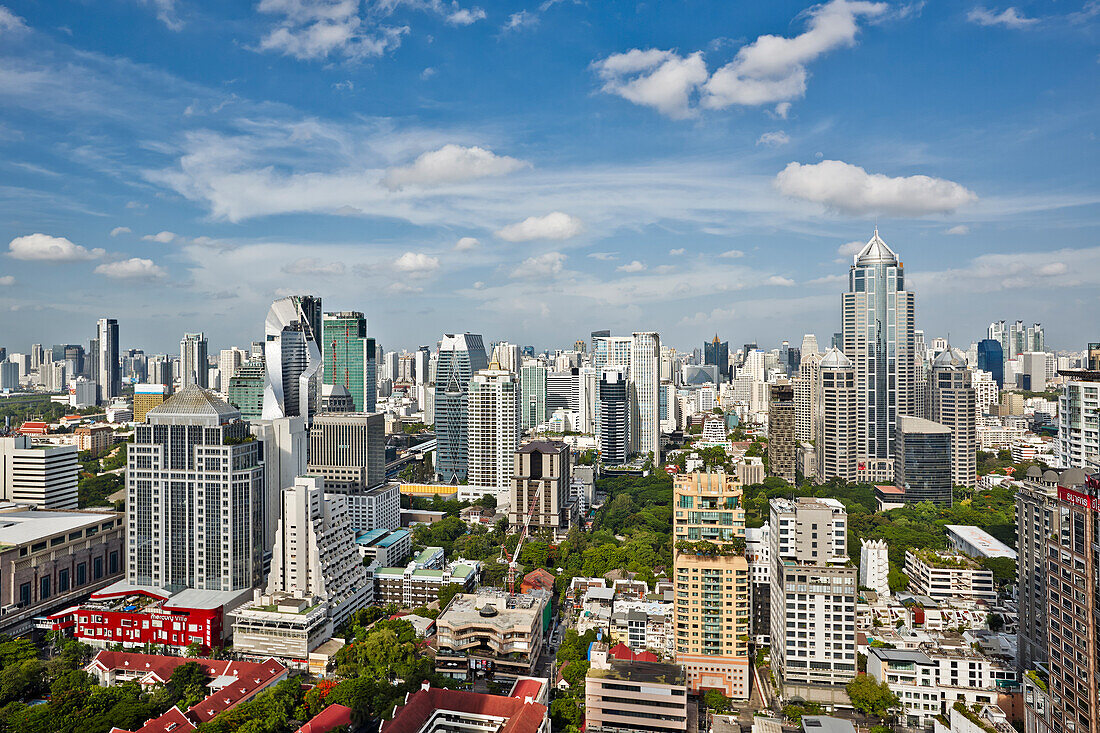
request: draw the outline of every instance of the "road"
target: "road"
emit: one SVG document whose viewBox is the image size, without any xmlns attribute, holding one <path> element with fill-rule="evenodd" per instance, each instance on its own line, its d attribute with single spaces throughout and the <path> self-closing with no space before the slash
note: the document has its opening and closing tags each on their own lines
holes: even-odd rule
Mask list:
<svg viewBox="0 0 1100 733">
<path fill-rule="evenodd" d="M 539 660 L 536 666 L 536 676 L 545 677 L 553 684 L 556 670 L 556 664 L 555 660 L 557 651 L 561 643 L 566 627 L 560 624 L 560 619 L 556 615 L 551 621 Z"/>
</svg>

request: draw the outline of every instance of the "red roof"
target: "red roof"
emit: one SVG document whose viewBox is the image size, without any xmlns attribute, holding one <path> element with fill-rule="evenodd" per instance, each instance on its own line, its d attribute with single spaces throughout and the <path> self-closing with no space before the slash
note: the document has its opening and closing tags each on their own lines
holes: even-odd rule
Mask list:
<svg viewBox="0 0 1100 733">
<path fill-rule="evenodd" d="M 884 494 L 899 495 L 904 495 L 905 490 L 894 485 L 875 485 L 875 489 L 880 493 Z"/>
<path fill-rule="evenodd" d="M 522 580 L 521 587 L 525 590 L 531 588 L 537 588 L 545 590 L 552 590 L 554 585 L 555 576 L 544 569 L 540 568 L 536 569 L 526 574 Z"/>
<path fill-rule="evenodd" d="M 622 643 L 618 643 L 608 651 L 609 657 L 623 661 L 632 661 L 659 662 L 660 660 L 657 656 L 648 651 L 643 651 L 639 653 L 632 652 L 627 646 Z"/>
<path fill-rule="evenodd" d="M 340 726 L 347 726 L 351 725 L 352 713 L 351 708 L 338 704 L 332 704 L 298 729 L 295 733 L 327 733 Z"/>
<path fill-rule="evenodd" d="M 510 696 L 521 701 L 529 697 L 533 700 L 537 700 L 542 692 L 543 686 L 543 681 L 532 679 L 521 679 L 516 681 Z"/>
<path fill-rule="evenodd" d="M 47 434 L 49 431 L 49 426 L 47 422 L 33 421 L 27 421 L 22 423 L 18 431 L 23 434 Z"/>
<path fill-rule="evenodd" d="M 196 730 L 196 727 L 177 706 L 173 707 L 160 716 L 147 722 L 133 733 L 183 733 Z M 122 728 L 111 728 L 111 733 L 130 733 Z"/>
<path fill-rule="evenodd" d="M 536 733 L 547 717 L 547 707 L 537 703 L 525 703 L 516 698 L 437 688 L 429 688 L 418 691 L 407 698 L 405 705 L 396 709 L 393 719 L 382 724 L 380 733 L 418 733 L 436 710 L 493 717 L 507 720 L 498 733 Z"/>
</svg>

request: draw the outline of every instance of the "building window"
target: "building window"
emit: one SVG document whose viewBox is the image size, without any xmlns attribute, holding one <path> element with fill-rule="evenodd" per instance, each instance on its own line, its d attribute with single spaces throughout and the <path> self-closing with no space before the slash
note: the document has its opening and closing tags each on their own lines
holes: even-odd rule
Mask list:
<svg viewBox="0 0 1100 733">
<path fill-rule="evenodd" d="M 85 562 L 80 562 L 76 568 L 76 587 L 83 586 L 87 581 L 87 568 Z"/>
<path fill-rule="evenodd" d="M 70 589 L 70 572 L 68 568 L 59 570 L 58 575 L 58 589 L 59 593 L 64 593 Z"/>
<path fill-rule="evenodd" d="M 119 572 L 119 551 L 112 551 L 109 555 L 109 574 L 115 574 Z"/>
<path fill-rule="evenodd" d="M 29 605 L 31 601 L 31 582 L 26 582 L 20 585 L 20 605 L 25 606 Z"/>
<path fill-rule="evenodd" d="M 93 579 L 97 580 L 103 577 L 103 558 L 98 557 L 93 559 Z"/>
<path fill-rule="evenodd" d="M 51 585 L 49 576 L 40 577 L 40 601 L 47 600 L 50 596 Z"/>
</svg>

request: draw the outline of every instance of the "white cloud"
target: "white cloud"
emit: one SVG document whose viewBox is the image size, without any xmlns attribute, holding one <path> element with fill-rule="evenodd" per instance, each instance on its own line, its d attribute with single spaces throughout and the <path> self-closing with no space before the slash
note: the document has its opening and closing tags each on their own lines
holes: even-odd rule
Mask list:
<svg viewBox="0 0 1100 733">
<path fill-rule="evenodd" d="M 407 251 L 395 260 L 393 264 L 396 269 L 405 272 L 417 274 L 424 274 L 436 270 L 439 266 L 439 262 L 438 258 L 430 256 L 424 253 L 419 253 Z"/>
<path fill-rule="evenodd" d="M 480 241 L 476 238 L 472 237 L 462 237 L 457 242 L 454 249 L 458 251 L 468 251 L 474 249 L 480 245 Z"/>
<path fill-rule="evenodd" d="M 633 49 L 625 53 L 615 54 L 592 64 L 603 83 L 603 91 L 623 98 L 638 105 L 651 107 L 673 119 L 682 119 L 694 116 L 697 112 L 692 102 L 693 96 L 698 87 L 708 79 L 708 71 L 700 51 L 683 58 L 674 52 L 655 49 Z"/>
<path fill-rule="evenodd" d="M 931 295 L 957 292 L 957 283 L 965 281 L 970 292 L 979 293 L 1010 291 L 1017 299 L 1036 287 L 1036 276 L 1044 278 L 1042 292 L 1049 292 L 1051 288 L 1092 287 L 1100 286 L 1100 246 L 1073 249 L 1067 248 L 1051 251 L 1017 252 L 1006 254 L 995 253 L 980 255 L 961 267 L 938 271 L 915 271 L 912 278 L 907 274 L 907 285 L 914 291 Z M 1067 293 L 1067 302 L 1075 302 Z"/>
<path fill-rule="evenodd" d="M 52 236 L 40 233 L 36 233 L 14 238 L 9 245 L 9 256 L 15 259 L 24 260 L 65 262 L 87 260 L 101 257 L 106 254 L 105 250 L 98 248 L 90 250 L 75 244 L 66 238 Z"/>
<path fill-rule="evenodd" d="M 523 242 L 541 239 L 554 240 L 565 240 L 576 236 L 583 230 L 583 224 L 580 219 L 559 211 L 555 211 L 544 216 L 532 216 L 520 222 L 506 226 L 496 232 L 496 236 L 509 242 Z"/>
<path fill-rule="evenodd" d="M 638 260 L 634 260 L 634 261 L 616 268 L 617 271 L 629 273 L 635 273 L 645 271 L 647 268 L 646 264 Z"/>
<path fill-rule="evenodd" d="M 788 287 L 794 286 L 797 283 L 792 279 L 776 275 L 768 277 L 764 284 L 775 286 Z"/>
<path fill-rule="evenodd" d="M 776 105 L 774 109 L 770 114 L 772 116 L 778 119 L 787 119 L 792 105 L 790 102 L 781 102 Z"/>
<path fill-rule="evenodd" d="M 756 141 L 757 146 L 763 145 L 769 147 L 777 147 L 785 145 L 790 142 L 790 138 L 783 130 L 775 131 L 763 133 Z"/>
<path fill-rule="evenodd" d="M 283 273 L 308 276 L 319 276 L 342 275 L 347 271 L 344 263 L 336 261 L 329 262 L 320 260 L 316 258 L 302 258 L 286 264 L 281 268 Z"/>
<path fill-rule="evenodd" d="M 790 107 L 781 104 L 804 96 L 809 73 L 805 66 L 831 50 L 854 45 L 860 19 L 879 17 L 887 11 L 888 4 L 854 0 L 833 0 L 808 10 L 807 30 L 791 38 L 764 34 L 741 48 L 731 62 L 710 73 L 700 51 L 683 56 L 671 50 L 635 49 L 594 62 L 593 66 L 603 83 L 603 91 L 620 96 L 636 104 L 651 107 L 675 120 L 695 116 L 699 107 L 721 109 L 733 106 L 756 106 L 776 104 L 774 114 L 785 119 Z"/>
<path fill-rule="evenodd" d="M 133 231 L 128 227 L 123 226 L 119 226 L 114 228 L 110 232 L 110 236 L 115 237 L 119 236 L 123 234 L 129 234 Z"/>
<path fill-rule="evenodd" d="M 880 174 L 869 174 L 863 168 L 840 161 L 825 160 L 816 164 L 791 163 L 775 177 L 775 185 L 780 192 L 788 196 L 822 204 L 829 208 L 852 215 L 864 215 L 874 212 L 906 216 L 950 213 L 962 206 L 975 202 L 978 197 L 970 190 L 955 182 L 923 175 L 903 177 L 890 177 Z"/>
<path fill-rule="evenodd" d="M 157 279 L 164 276 L 165 272 L 150 259 L 140 258 L 135 258 L 98 265 L 95 269 L 95 273 L 114 279 Z"/>
<path fill-rule="evenodd" d="M 830 285 L 849 281 L 848 280 L 848 276 L 844 274 L 834 273 L 809 280 L 807 284 L 815 285 L 822 284 L 830 284 Z"/>
<path fill-rule="evenodd" d="M 167 27 L 172 30 L 177 31 L 181 30 L 183 26 L 182 22 L 178 17 L 176 7 L 176 0 L 142 0 L 143 4 L 153 6 L 156 12 L 156 17 Z"/>
<path fill-rule="evenodd" d="M 437 70 L 432 67 L 425 67 L 421 72 L 419 77 L 423 80 L 427 80 L 433 77 L 437 74 Z"/>
<path fill-rule="evenodd" d="M 736 259 L 740 258 L 744 256 L 744 252 L 740 250 L 733 249 L 721 253 L 717 257 L 728 259 Z"/>
<path fill-rule="evenodd" d="M 477 290 L 481 290 L 485 288 L 485 283 L 482 281 L 477 281 L 472 285 L 473 289 Z"/>
<path fill-rule="evenodd" d="M 602 261 L 612 261 L 618 259 L 618 252 L 593 252 L 586 255 L 590 258 Z"/>
<path fill-rule="evenodd" d="M 975 7 L 968 12 L 967 19 L 971 22 L 983 26 L 1001 26 L 1016 29 L 1021 29 L 1029 27 L 1037 23 L 1038 19 L 1025 16 L 1014 7 L 1009 7 L 1000 13 L 996 13 L 983 7 Z"/>
<path fill-rule="evenodd" d="M 6 7 L 0 5 L 0 32 L 9 31 L 22 31 L 27 29 L 24 19 L 16 15 Z"/>
<path fill-rule="evenodd" d="M 144 235 L 142 238 L 143 241 L 148 241 L 166 244 L 166 243 L 170 243 L 177 239 L 177 235 L 175 233 L 168 231 L 163 231 L 152 235 Z"/>
<path fill-rule="evenodd" d="M 0 276 L 0 286 L 10 286 L 14 284 L 15 280 L 14 276 L 8 275 Z"/>
<path fill-rule="evenodd" d="M 147 209 L 148 205 L 143 203 L 131 200 L 125 204 L 125 208 L 130 209 Z"/>
<path fill-rule="evenodd" d="M 481 146 L 465 147 L 453 144 L 448 144 L 437 150 L 422 153 L 411 165 L 391 168 L 387 172 L 383 180 L 384 185 L 394 191 L 406 185 L 428 186 L 469 181 L 492 176 L 502 176 L 530 166 L 528 162 L 507 156 L 499 156 Z"/>
<path fill-rule="evenodd" d="M 530 12 L 525 9 L 510 15 L 508 21 L 502 26 L 502 30 L 507 31 L 530 27 L 537 25 L 539 20 L 538 14 Z"/>
<path fill-rule="evenodd" d="M 463 26 L 470 25 L 478 21 L 486 18 L 486 12 L 481 8 L 476 7 L 468 9 L 456 9 L 445 17 L 446 22 L 452 25 Z"/>
<path fill-rule="evenodd" d="M 534 256 L 526 259 L 510 273 L 512 278 L 543 278 L 552 277 L 562 272 L 566 255 L 559 252 L 548 252 L 541 255 Z"/>
<path fill-rule="evenodd" d="M 1062 262 L 1053 262 L 1042 265 L 1038 268 L 1037 273 L 1039 276 L 1046 277 L 1060 276 L 1066 274 L 1069 270 L 1068 266 Z"/>
<path fill-rule="evenodd" d="M 947 229 L 945 233 L 949 235 L 964 235 L 969 234 L 970 230 L 969 226 L 962 224 Z"/>
<path fill-rule="evenodd" d="M 859 253 L 866 245 L 866 243 L 861 241 L 853 241 L 840 245 L 837 250 L 837 253 L 843 257 L 851 257 Z"/>
<path fill-rule="evenodd" d="M 257 6 L 259 12 L 281 17 L 279 24 L 261 39 L 258 50 L 275 52 L 304 60 L 325 58 L 331 55 L 338 55 L 352 59 L 382 55 L 400 45 L 403 35 L 410 30 L 407 26 L 368 25 L 359 14 L 359 3 L 354 0 L 261 0 Z"/>
<path fill-rule="evenodd" d="M 709 312 L 711 313 L 697 312 L 692 316 L 685 316 L 680 320 L 678 325 L 684 326 L 701 325 L 716 322 L 720 322 L 732 320 L 736 314 L 736 310 L 732 308 L 725 309 L 721 308 L 716 308 Z"/>
<path fill-rule="evenodd" d="M 669 250 L 669 256 L 683 256 L 686 252 L 686 248 L 674 248 Z"/>
<path fill-rule="evenodd" d="M 355 86 L 353 81 L 349 79 L 349 80 L 340 81 L 332 84 L 332 88 L 338 91 L 354 91 Z"/>
<path fill-rule="evenodd" d="M 398 281 L 390 284 L 387 287 L 388 292 L 395 294 L 414 294 L 424 292 L 422 287 L 403 282 Z"/>
</svg>

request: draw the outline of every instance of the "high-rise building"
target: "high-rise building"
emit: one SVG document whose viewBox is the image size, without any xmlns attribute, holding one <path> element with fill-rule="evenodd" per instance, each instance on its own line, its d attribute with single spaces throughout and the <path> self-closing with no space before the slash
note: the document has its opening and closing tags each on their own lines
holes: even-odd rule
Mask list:
<svg viewBox="0 0 1100 733">
<path fill-rule="evenodd" d="M 543 529 L 549 530 L 559 537 L 565 536 L 571 526 L 570 485 L 570 447 L 563 442 L 542 440 L 525 443 L 514 452 L 513 472 L 509 508 L 509 526 L 522 527 L 530 515 L 530 528 L 532 532 Z"/>
<path fill-rule="evenodd" d="M 806 334 L 803 339 L 799 366 L 794 380 L 797 439 L 801 444 L 814 441 L 814 426 L 816 421 L 818 368 L 822 356 L 817 347 L 816 337 L 812 334 Z"/>
<path fill-rule="evenodd" d="M 1100 423 L 1100 371 L 1078 370 L 1065 370 L 1061 372 L 1066 381 L 1059 399 L 1058 420 L 1058 432 L 1055 442 L 1055 457 L 1058 465 L 1092 470 L 1100 461 L 1100 433 L 1097 428 Z"/>
<path fill-rule="evenodd" d="M 821 358 L 816 368 L 817 376 L 815 392 L 814 437 L 816 453 L 817 477 L 822 481 L 838 478 L 848 481 L 856 480 L 859 459 L 858 426 L 860 417 L 855 366 L 841 351 L 832 346 Z"/>
<path fill-rule="evenodd" d="M 704 364 L 716 365 L 720 381 L 727 381 L 729 378 L 729 352 L 728 341 L 722 342 L 716 334 L 712 340 L 708 342 L 704 342 Z"/>
<path fill-rule="evenodd" d="M 324 314 L 322 347 L 324 366 L 324 383 L 343 385 L 351 393 L 355 412 L 374 412 L 376 407 L 377 383 L 377 359 L 375 339 L 367 336 L 367 326 L 365 316 L 360 312 L 347 311 Z M 388 375 L 391 380 L 397 381 L 397 376 L 392 373 Z M 399 355 L 392 351 L 395 361 Z"/>
<path fill-rule="evenodd" d="M 482 336 L 475 334 L 460 334 L 445 334 L 440 344 L 437 360 L 435 383 L 434 418 L 437 443 L 435 468 L 437 479 L 444 482 L 457 484 L 467 478 L 468 429 L 467 392 L 473 374 L 488 367 Z"/>
<path fill-rule="evenodd" d="M 629 368 L 631 364 L 631 354 L 633 346 L 633 337 L 613 337 L 609 335 L 593 336 L 593 366 L 598 370 L 606 366 L 624 366 Z"/>
<path fill-rule="evenodd" d="M 999 340 L 988 338 L 977 342 L 977 368 L 990 373 L 1000 389 L 1004 387 L 1004 358 L 1002 345 Z"/>
<path fill-rule="evenodd" d="M 745 699 L 749 693 L 748 643 L 750 628 L 750 584 L 748 563 L 743 551 L 734 550 L 735 540 L 745 540 L 745 524 L 741 485 L 732 475 L 710 471 L 680 474 L 674 476 L 673 501 L 675 516 L 673 523 L 673 555 L 676 590 L 675 601 L 676 659 L 687 671 L 689 688 L 694 691 L 717 689 L 736 699 Z M 777 597 L 783 598 L 782 585 Z"/>
<path fill-rule="evenodd" d="M 221 392 L 226 395 L 231 378 L 236 374 L 243 362 L 249 358 L 249 352 L 235 347 L 224 349 L 219 352 L 218 361 L 218 369 L 221 381 Z"/>
<path fill-rule="evenodd" d="M 320 297 L 307 296 L 288 296 L 275 301 L 270 308 L 265 321 L 265 361 L 266 375 L 262 415 L 264 419 L 300 416 L 310 421 L 319 404 L 322 373 L 321 351 L 318 342 L 322 318 Z"/>
<path fill-rule="evenodd" d="M 1037 664 L 1046 664 L 1048 657 L 1048 603 L 1047 580 L 1049 573 L 1047 556 L 1048 538 L 1054 535 L 1059 515 L 1057 510 L 1059 474 L 1052 470 L 1042 471 L 1039 466 L 1031 466 L 1021 481 L 1016 494 L 1016 531 L 1018 610 L 1017 663 L 1023 669 L 1034 669 Z"/>
<path fill-rule="evenodd" d="M 128 448 L 127 492 L 128 582 L 137 585 L 152 585 L 172 591 L 188 588 L 223 591 L 247 590 L 261 583 L 263 551 L 264 473 L 262 443 L 253 439 L 238 410 L 197 385 L 189 385 L 146 414 L 146 423 L 136 425 L 134 441 Z"/>
<path fill-rule="evenodd" d="M 987 331 L 987 338 L 999 341 L 1002 347 L 1004 361 L 1014 360 L 1022 353 L 1032 351 L 1040 352 L 1045 351 L 1045 339 L 1043 327 L 1038 322 L 1026 327 L 1022 320 L 1008 325 L 1004 320 L 991 323 Z"/>
<path fill-rule="evenodd" d="M 906 504 L 927 501 L 939 504 L 952 504 L 952 431 L 949 427 L 921 418 L 904 416 L 898 422 L 898 435 L 895 444 L 895 485 L 904 491 Z"/>
<path fill-rule="evenodd" d="M 166 384 L 134 384 L 134 422 L 143 422 L 147 413 L 164 402 L 170 392 Z"/>
<path fill-rule="evenodd" d="M 227 396 L 227 401 L 241 411 L 242 418 L 249 420 L 257 420 L 262 417 L 266 376 L 266 367 L 262 353 L 252 357 L 240 365 L 236 372 L 228 379 Z"/>
<path fill-rule="evenodd" d="M 0 390 L 13 390 L 18 389 L 20 381 L 20 370 L 19 365 L 15 362 L 7 360 L 0 362 Z"/>
<path fill-rule="evenodd" d="M 98 399 L 100 404 L 107 405 L 121 394 L 121 377 L 119 355 L 118 328 L 117 320 L 110 318 L 102 318 L 97 323 L 97 337 L 93 340 L 94 350 L 95 380 L 98 385 Z"/>
<path fill-rule="evenodd" d="M 1094 371 L 1100 371 L 1100 343 L 1094 342 L 1089 342 L 1087 348 L 1084 366 L 1087 370 Z"/>
<path fill-rule="evenodd" d="M 965 354 L 956 348 L 948 347 L 933 361 L 928 389 L 929 407 L 927 415 L 930 420 L 951 429 L 951 480 L 953 485 L 972 487 L 976 485 L 977 479 L 976 455 L 978 450 L 977 431 L 977 396 L 972 384 L 973 375 L 967 366 Z"/>
<path fill-rule="evenodd" d="M 501 369 L 513 372 L 518 374 L 523 364 L 522 350 L 520 346 L 506 342 L 500 342 L 494 346 L 492 354 L 492 360 L 500 364 Z"/>
<path fill-rule="evenodd" d="M 493 494 L 501 503 L 509 496 L 513 482 L 515 454 L 521 434 L 519 408 L 519 386 L 513 373 L 499 368 L 494 362 L 490 367 L 474 374 L 470 382 L 467 395 L 468 430 L 467 435 L 468 444 L 467 484 L 459 488 L 459 499 L 476 499 L 486 494 Z"/>
<path fill-rule="evenodd" d="M 795 500 L 781 498 L 771 499 L 769 524 L 771 537 L 772 583 L 770 594 L 772 669 L 786 697 L 798 696 L 808 701 L 831 700 L 834 686 L 845 684 L 856 676 L 855 610 L 857 587 L 857 570 L 847 556 L 847 519 L 845 507 L 837 499 L 800 497 Z"/>
<path fill-rule="evenodd" d="M 209 385 L 208 380 L 208 343 L 204 333 L 186 333 L 180 343 L 181 355 L 181 387 L 186 387 L 192 383 L 206 389 Z"/>
<path fill-rule="evenodd" d="M 550 415 L 547 409 L 547 379 L 548 371 L 545 366 L 534 360 L 529 360 L 522 365 L 520 373 L 521 393 L 520 405 L 521 415 L 521 428 L 525 431 L 544 423 Z"/>
<path fill-rule="evenodd" d="M 310 474 L 324 477 L 326 489 L 331 493 L 361 494 L 385 481 L 385 419 L 382 413 L 335 413 L 316 415 L 309 429 L 309 445 L 307 469 Z"/>
<path fill-rule="evenodd" d="M 575 430 L 585 434 L 591 434 L 595 431 L 596 399 L 596 371 L 591 367 L 580 367 L 577 371 L 575 384 L 577 409 Z"/>
<path fill-rule="evenodd" d="M 579 410 L 577 380 L 578 382 L 578 371 L 575 366 L 565 371 L 549 371 L 546 375 L 546 408 L 549 415 L 560 409 L 575 413 Z"/>
<path fill-rule="evenodd" d="M 78 496 L 77 479 L 79 466 L 76 446 L 34 445 L 28 436 L 17 435 L 13 437 L 0 437 L 0 501 L 32 504 L 45 509 L 74 510 L 78 508 Z"/>
<path fill-rule="evenodd" d="M 601 462 L 610 466 L 625 464 L 629 451 L 629 393 L 626 367 L 606 367 L 600 372 L 597 387 L 596 409 L 597 421 L 597 442 L 599 447 Z"/>
<path fill-rule="evenodd" d="M 857 425 L 860 457 L 872 475 L 891 475 L 890 465 L 894 452 L 894 444 L 898 416 L 915 414 L 915 372 L 916 364 L 914 322 L 915 300 L 913 293 L 905 290 L 903 265 L 876 231 L 868 243 L 855 257 L 849 273 L 849 291 L 842 296 L 843 353 L 855 364 L 857 402 L 866 413 L 861 415 Z"/>
<path fill-rule="evenodd" d="M 771 385 L 769 395 L 768 428 L 768 444 L 767 448 L 770 468 L 772 475 L 783 479 L 793 486 L 796 482 L 796 475 L 798 444 L 796 433 L 796 416 L 794 386 L 788 383 Z"/>
<path fill-rule="evenodd" d="M 632 452 L 652 458 L 654 466 L 661 460 L 660 441 L 659 386 L 660 336 L 655 332 L 635 332 L 632 336 L 633 341 L 631 353 L 630 376 L 631 415 L 630 426 Z"/>
</svg>

